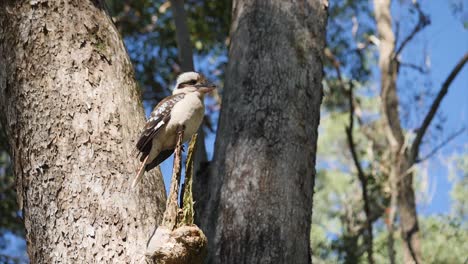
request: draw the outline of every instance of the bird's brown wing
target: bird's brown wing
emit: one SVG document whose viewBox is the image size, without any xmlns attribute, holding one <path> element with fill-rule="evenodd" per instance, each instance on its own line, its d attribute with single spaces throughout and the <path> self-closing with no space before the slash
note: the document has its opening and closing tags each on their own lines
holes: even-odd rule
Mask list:
<svg viewBox="0 0 468 264">
<path fill-rule="evenodd" d="M 152 141 L 157 135 L 160 130 L 169 122 L 170 118 L 170 114 L 172 109 L 175 104 L 184 98 L 185 94 L 176 94 L 165 98 L 157 105 L 151 114 L 137 142 L 136 147 L 137 151 L 142 154 L 139 160 L 143 161 L 146 157 L 150 153 L 152 145 Z"/>
</svg>

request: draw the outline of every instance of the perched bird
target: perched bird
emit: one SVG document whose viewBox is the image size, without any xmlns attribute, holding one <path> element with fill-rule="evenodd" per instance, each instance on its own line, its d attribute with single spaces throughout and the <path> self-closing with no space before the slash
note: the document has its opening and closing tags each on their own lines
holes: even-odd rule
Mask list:
<svg viewBox="0 0 468 264">
<path fill-rule="evenodd" d="M 142 163 L 132 184 L 134 188 L 141 179 L 145 172 L 150 170 L 158 165 L 170 156 L 174 151 L 176 144 L 178 130 L 183 130 L 183 142 L 187 142 L 198 129 L 204 117 L 204 95 L 216 88 L 212 83 L 208 82 L 204 76 L 196 72 L 185 72 L 178 76 L 174 90 L 172 95 L 165 98 L 155 107 L 148 120 L 138 140 L 136 147 L 137 151 L 141 154 L 140 160 Z"/>
</svg>

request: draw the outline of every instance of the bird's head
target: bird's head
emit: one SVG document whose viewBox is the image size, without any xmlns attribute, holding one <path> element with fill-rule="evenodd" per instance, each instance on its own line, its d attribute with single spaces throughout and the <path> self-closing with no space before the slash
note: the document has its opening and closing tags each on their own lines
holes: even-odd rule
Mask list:
<svg viewBox="0 0 468 264">
<path fill-rule="evenodd" d="M 197 91 L 201 93 L 201 94 L 205 94 L 215 89 L 217 87 L 207 80 L 202 74 L 195 72 L 184 72 L 178 76 L 175 87 L 173 91 L 173 95 L 174 94 L 189 92 L 193 92 Z"/>
</svg>

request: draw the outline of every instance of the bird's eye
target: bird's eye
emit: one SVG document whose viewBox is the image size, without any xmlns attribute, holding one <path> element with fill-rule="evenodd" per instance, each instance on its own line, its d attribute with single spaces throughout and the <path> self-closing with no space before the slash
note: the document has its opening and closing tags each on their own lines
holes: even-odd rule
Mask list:
<svg viewBox="0 0 468 264">
<path fill-rule="evenodd" d="M 182 83 L 179 84 L 177 88 L 178 89 L 193 85 L 194 85 L 198 82 L 195 80 L 189 80 L 191 81 L 186 81 Z"/>
</svg>

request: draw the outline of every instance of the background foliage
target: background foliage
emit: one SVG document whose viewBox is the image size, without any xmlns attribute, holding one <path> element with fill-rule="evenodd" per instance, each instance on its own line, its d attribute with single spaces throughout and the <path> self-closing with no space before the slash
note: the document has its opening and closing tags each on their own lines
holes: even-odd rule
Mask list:
<svg viewBox="0 0 468 264">
<path fill-rule="evenodd" d="M 363 229 L 365 219 L 361 189 L 346 141 L 345 129 L 349 122 L 349 106 L 347 95 L 350 85 L 354 87 L 356 104 L 359 111 L 354 129 L 357 150 L 365 170 L 370 172 L 369 188 L 374 236 L 374 251 L 376 263 L 388 263 L 386 217 L 389 198 L 389 189 L 385 166 L 388 156 L 385 145 L 379 145 L 374 142 L 384 142 L 379 115 L 379 77 L 376 72 L 378 53 L 375 43 L 376 30 L 373 15 L 372 1 L 362 0 L 330 0 L 325 67 L 324 97 L 319 135 L 318 170 L 316 178 L 311 236 L 312 259 L 314 263 L 365 263 L 366 248 Z M 177 61 L 177 51 L 172 13 L 169 1 L 159 0 L 116 1 L 107 0 L 109 11 L 124 39 L 140 85 L 145 107 L 148 111 L 160 100 L 170 93 L 171 84 L 181 69 Z M 443 215 L 419 215 L 422 237 L 422 249 L 426 263 L 463 263 L 467 261 L 468 243 L 468 222 L 468 144 L 460 154 L 455 152 L 444 156 L 451 171 L 449 177 L 452 183 L 451 198 Z M 231 1 L 216 1 L 186 0 L 186 7 L 191 41 L 193 45 L 196 69 L 222 85 L 228 49 L 231 8 Z M 411 134 L 433 95 L 432 82 L 428 75 L 431 69 L 430 60 L 431 55 L 423 38 L 413 44 L 418 52 L 413 67 L 403 67 L 399 83 L 402 100 L 400 112 L 407 133 Z M 7 255 L 15 255 L 10 251 L 2 251 L 7 245 L 6 235 L 13 234 L 19 237 L 24 235 L 19 211 L 15 199 L 14 182 L 5 134 L 0 134 L 0 262 L 6 262 Z M 402 37 L 409 31 L 416 15 L 409 0 L 401 0 L 393 2 L 392 11 L 397 17 L 394 26 Z M 431 150 L 443 137 L 446 118 L 443 114 L 438 116 L 436 124 L 431 127 L 430 138 L 424 145 Z M 468 10 L 463 0 L 450 0 L 449 4 L 456 21 L 467 29 Z M 417 168 L 416 188 L 420 199 L 427 191 L 426 168 L 424 164 Z M 215 99 L 210 101 L 208 115 L 216 122 L 218 106 Z M 397 235 L 396 248 L 397 259 L 402 259 L 401 241 Z M 209 153 L 213 143 L 213 139 L 207 140 Z M 434 52 L 443 53 L 447 51 L 441 50 Z M 424 10 L 424 1 L 420 4 Z M 16 259 L 17 263 L 25 259 Z"/>
</svg>

